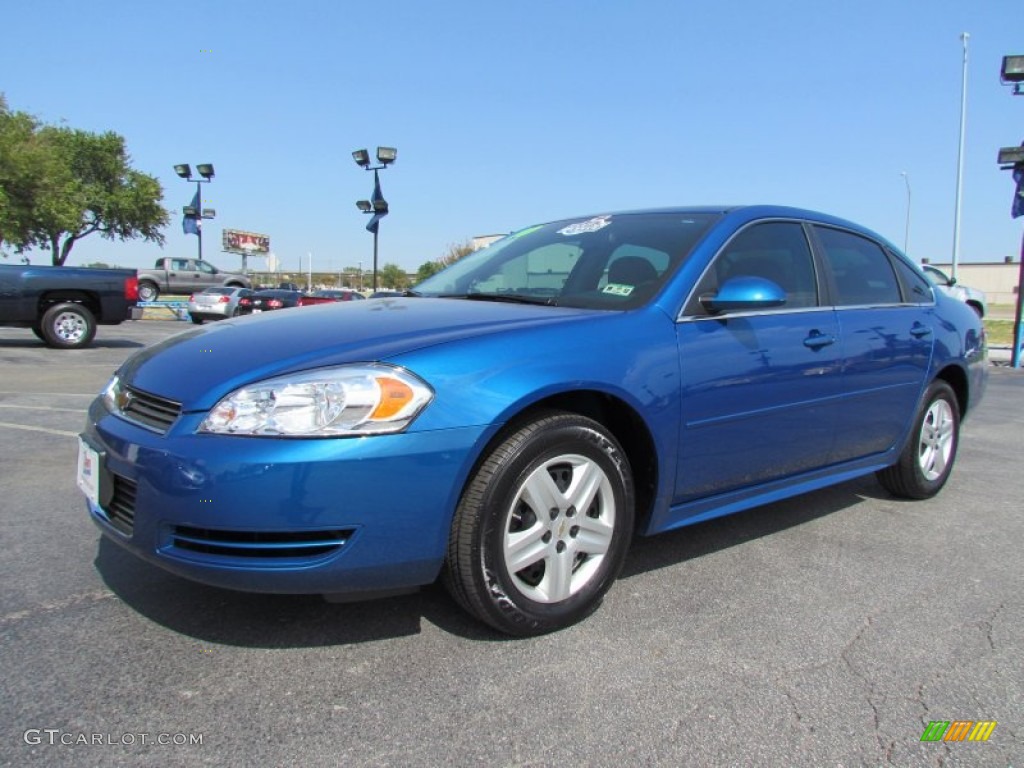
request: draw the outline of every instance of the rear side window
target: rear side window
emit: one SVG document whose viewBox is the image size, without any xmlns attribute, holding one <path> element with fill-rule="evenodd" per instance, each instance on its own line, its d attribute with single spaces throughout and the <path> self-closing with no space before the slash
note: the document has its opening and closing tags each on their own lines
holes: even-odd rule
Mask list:
<svg viewBox="0 0 1024 768">
<path fill-rule="evenodd" d="M 837 293 L 836 302 L 837 306 L 848 306 L 898 304 L 902 301 L 900 287 L 888 256 L 878 244 L 864 237 L 849 232 L 828 227 L 816 226 L 815 229 L 834 277 Z"/>
<path fill-rule="evenodd" d="M 931 304 L 934 300 L 931 284 L 923 277 L 901 259 L 895 256 L 891 259 L 895 265 L 898 276 L 903 289 L 905 302 L 917 304 L 926 303 Z"/>
</svg>

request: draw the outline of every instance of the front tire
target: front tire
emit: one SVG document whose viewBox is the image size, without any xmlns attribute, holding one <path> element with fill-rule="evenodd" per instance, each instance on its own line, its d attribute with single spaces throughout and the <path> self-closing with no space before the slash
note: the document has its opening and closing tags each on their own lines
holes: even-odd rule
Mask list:
<svg viewBox="0 0 1024 768">
<path fill-rule="evenodd" d="M 633 529 L 635 500 L 628 458 L 614 437 L 596 421 L 572 413 L 550 412 L 510 433 L 486 458 L 465 489 L 453 522 L 444 574 L 445 585 L 461 605 L 484 622 L 509 635 L 530 636 L 555 631 L 579 621 L 594 611 L 622 569 Z"/>
<path fill-rule="evenodd" d="M 959 403 L 950 385 L 943 380 L 935 380 L 928 388 L 915 421 L 912 433 L 896 464 L 878 472 L 877 476 L 883 487 L 895 496 L 913 499 L 927 499 L 938 493 L 949 478 L 955 461 L 959 441 L 960 415 Z"/>
<path fill-rule="evenodd" d="M 94 337 L 96 330 L 96 322 L 91 312 L 80 304 L 72 303 L 61 303 L 53 306 L 44 313 L 40 326 L 42 337 L 47 345 L 55 348 L 68 349 L 80 348 L 88 345 Z"/>
</svg>

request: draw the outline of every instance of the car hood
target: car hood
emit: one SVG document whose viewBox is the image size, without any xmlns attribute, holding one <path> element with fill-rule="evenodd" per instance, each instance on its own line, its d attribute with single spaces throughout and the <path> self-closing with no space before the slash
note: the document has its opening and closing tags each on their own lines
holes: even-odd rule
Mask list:
<svg viewBox="0 0 1024 768">
<path fill-rule="evenodd" d="M 608 314 L 589 310 L 452 299 L 398 298 L 352 303 L 332 303 L 219 322 L 215 325 L 182 333 L 133 355 L 117 373 L 128 386 L 181 403 L 184 411 L 208 408 L 237 387 L 272 376 L 319 367 L 348 363 L 380 361 L 427 346 L 536 326 L 576 322 L 594 314 Z"/>
</svg>

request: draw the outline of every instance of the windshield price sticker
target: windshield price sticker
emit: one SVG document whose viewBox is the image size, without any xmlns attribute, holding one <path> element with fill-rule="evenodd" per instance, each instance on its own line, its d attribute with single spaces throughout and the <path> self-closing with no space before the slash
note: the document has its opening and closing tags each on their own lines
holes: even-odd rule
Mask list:
<svg viewBox="0 0 1024 768">
<path fill-rule="evenodd" d="M 592 218 L 586 221 L 576 223 L 569 225 L 558 231 L 558 234 L 567 236 L 595 232 L 608 226 L 611 224 L 611 216 L 604 215 Z"/>
</svg>

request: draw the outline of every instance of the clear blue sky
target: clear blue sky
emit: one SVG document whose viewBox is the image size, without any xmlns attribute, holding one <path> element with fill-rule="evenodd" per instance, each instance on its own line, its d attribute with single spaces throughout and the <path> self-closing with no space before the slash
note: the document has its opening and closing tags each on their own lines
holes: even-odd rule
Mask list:
<svg viewBox="0 0 1024 768">
<path fill-rule="evenodd" d="M 136 168 L 159 177 L 172 218 L 164 249 L 138 241 L 110 243 L 94 235 L 75 245 L 69 264 L 103 261 L 141 268 L 162 255 L 195 255 L 197 238 L 182 234 L 180 212 L 195 190 L 173 174 L 173 164 L 213 162 L 218 176 L 203 192 L 218 216 L 204 230 L 204 254 L 221 267 L 238 267 L 239 258 L 219 252 L 221 227 L 265 232 L 286 269 L 297 270 L 311 252 L 315 271 L 371 262 L 372 238 L 353 202 L 370 196 L 373 178 L 350 159 L 353 149 L 396 146 L 399 159 L 381 178 L 391 210 L 380 229 L 380 261 L 411 270 L 475 235 L 504 232 L 553 218 L 659 205 L 769 202 L 819 209 L 863 223 L 903 246 L 907 199 L 902 170 L 908 174 L 912 191 L 909 254 L 947 262 L 952 256 L 962 63 L 961 31 L 970 33 L 961 255 L 963 261 L 992 261 L 1019 254 L 1023 221 L 1010 219 L 1012 180 L 996 164 L 997 149 L 1024 140 L 1024 99 L 998 83 L 1001 58 L 1024 53 L 1021 0 L 805 0 L 690 2 L 686 0 L 519 0 L 512 2 L 396 0 L 391 2 L 211 0 L 199 3 L 37 0 L 4 4 L 0 84 L 11 108 L 93 131 L 114 130 L 125 137 Z"/>
</svg>

